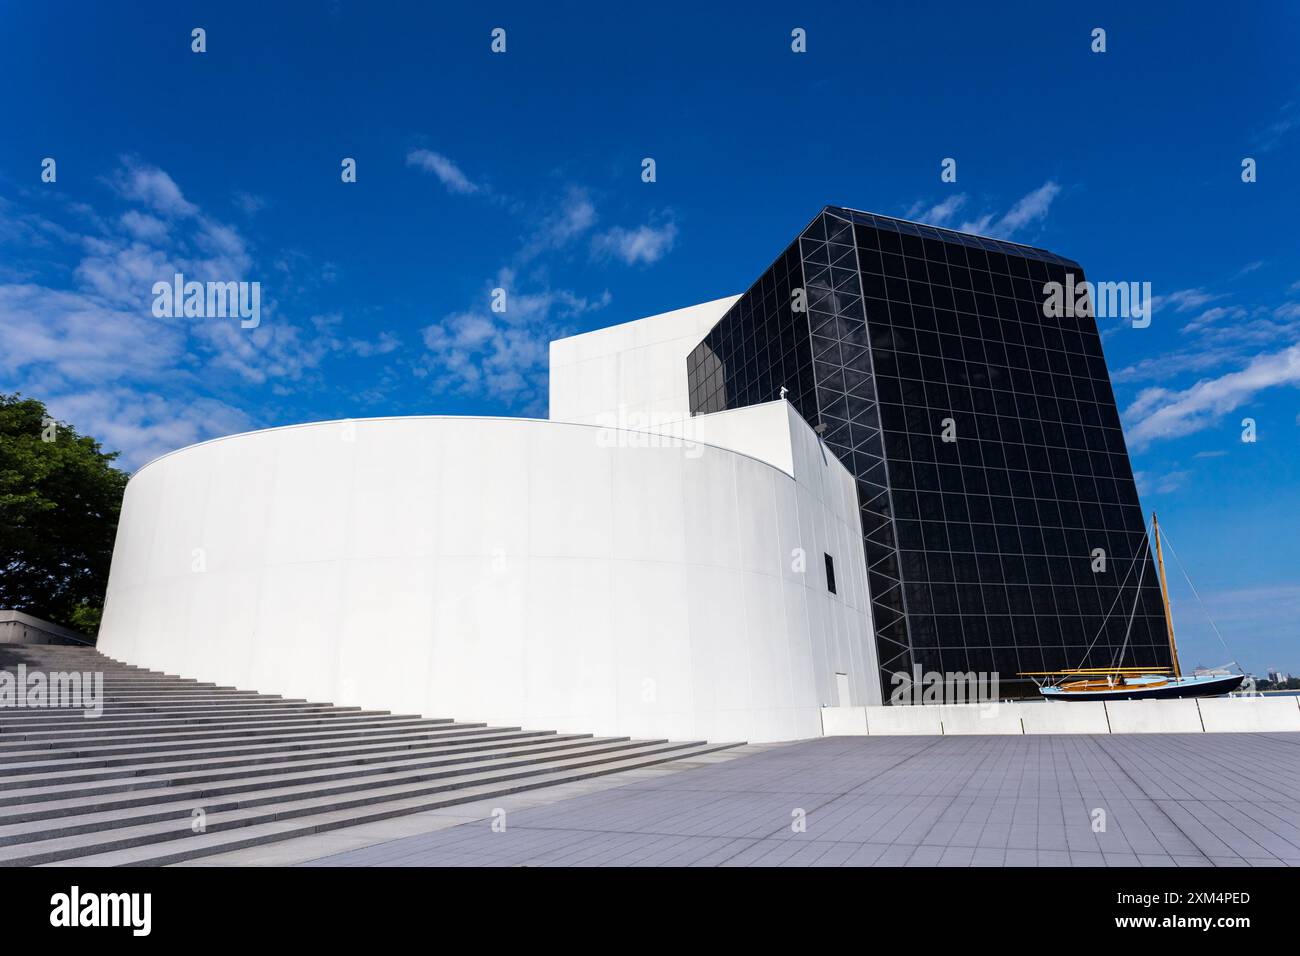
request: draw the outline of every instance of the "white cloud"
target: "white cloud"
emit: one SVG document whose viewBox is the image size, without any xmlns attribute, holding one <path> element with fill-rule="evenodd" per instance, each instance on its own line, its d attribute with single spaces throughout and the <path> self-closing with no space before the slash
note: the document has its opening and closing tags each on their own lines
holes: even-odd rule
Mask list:
<svg viewBox="0 0 1300 956">
<path fill-rule="evenodd" d="M 179 272 L 200 281 L 267 281 L 240 230 L 207 215 L 186 199 L 167 172 L 127 159 L 108 181 L 132 207 L 114 216 L 101 216 L 85 204 L 69 203 L 63 208 L 77 217 L 80 230 L 55 227 L 34 217 L 16 217 L 22 228 L 0 229 L 0 241 L 18 251 L 12 260 L 33 248 L 32 236 L 43 237 L 46 245 L 58 244 L 75 265 L 62 283 L 38 282 L 14 268 L 0 277 L 0 384 L 44 400 L 54 413 L 124 454 L 123 465 L 133 467 L 149 457 L 193 441 L 250 427 L 254 417 L 236 408 L 224 392 L 241 382 L 267 386 L 273 394 L 284 395 L 320 377 L 314 371 L 331 355 L 384 355 L 400 347 L 395 335 L 381 331 L 375 339 L 358 340 L 343 333 L 340 321 L 297 323 L 277 306 L 274 281 L 262 291 L 262 325 L 247 331 L 229 319 L 159 319 L 152 316 L 152 285 Z M 244 396 L 260 413 L 266 402 Z M 42 248 L 41 259 L 55 259 L 55 253 Z"/>
<path fill-rule="evenodd" d="M 143 203 L 154 211 L 169 217 L 182 218 L 197 214 L 197 207 L 186 200 L 177 184 L 166 172 L 155 167 L 143 165 L 132 159 L 125 159 L 111 182 L 126 199 Z"/>
<path fill-rule="evenodd" d="M 1053 201 L 1062 189 L 1057 183 L 1049 181 L 1016 202 L 1011 209 L 1001 219 L 994 228 L 996 234 L 1000 236 L 1008 236 L 1016 233 L 1027 226 L 1045 219 Z"/>
<path fill-rule="evenodd" d="M 1183 326 L 1181 330 L 1184 334 L 1202 331 L 1226 319 L 1237 320 L 1245 318 L 1247 314 L 1246 310 L 1238 306 L 1216 306 L 1207 310 Z"/>
<path fill-rule="evenodd" d="M 1061 187 L 1055 181 L 1049 181 L 1017 200 L 1005 214 L 985 213 L 963 222 L 956 228 L 964 232 L 1010 240 L 1015 234 L 1032 225 L 1045 220 L 1054 200 L 1061 193 Z M 967 203 L 966 194 L 958 194 L 932 207 L 920 221 L 946 226 Z"/>
<path fill-rule="evenodd" d="M 917 202 L 909 210 L 905 218 L 923 223 L 938 226 L 947 226 L 968 201 L 968 197 L 963 193 L 956 193 L 928 208 L 924 202 Z"/>
<path fill-rule="evenodd" d="M 970 197 L 964 193 L 953 194 L 932 205 L 920 200 L 913 204 L 906 213 L 906 218 L 932 225 L 957 229 L 965 232 L 1010 240 L 1014 235 L 1030 226 L 1045 220 L 1054 200 L 1062 192 L 1059 184 L 1051 180 L 1017 200 L 1008 211 L 1000 216 L 994 212 L 986 212 L 957 224 L 956 217 L 970 206 Z"/>
<path fill-rule="evenodd" d="M 428 353 L 422 370 L 436 392 L 463 394 L 481 394 L 494 400 L 517 405 L 529 413 L 540 412 L 546 397 L 550 341 L 568 332 L 565 320 L 606 307 L 612 299 L 608 291 L 592 300 L 567 290 L 548 288 L 533 292 L 517 291 L 521 280 L 511 268 L 502 269 L 488 286 L 507 289 L 506 312 L 497 313 L 484 306 L 452 313 L 423 329 L 422 337 Z M 485 287 L 482 302 L 489 302 L 490 289 Z"/>
<path fill-rule="evenodd" d="M 166 238 L 168 230 L 166 223 L 156 217 L 133 210 L 128 210 L 120 219 L 122 227 L 135 238 L 145 242 L 160 242 Z"/>
<path fill-rule="evenodd" d="M 1287 137 L 1290 132 L 1300 127 L 1300 106 L 1294 102 L 1288 102 L 1283 105 L 1276 120 L 1269 124 L 1257 138 L 1260 150 L 1265 152 L 1271 150 L 1280 142 Z"/>
<path fill-rule="evenodd" d="M 427 149 L 417 149 L 409 152 L 406 158 L 406 163 L 436 176 L 449 191 L 461 194 L 471 194 L 479 192 L 481 187 L 470 180 L 451 159 Z"/>
<path fill-rule="evenodd" d="M 0 286 L 0 369 L 10 381 L 23 381 L 48 387 L 66 388 L 120 380 L 129 376 L 154 379 L 167 369 L 182 363 L 185 334 L 176 324 L 155 319 L 145 310 L 121 308 L 90 292 L 58 290 L 32 284 L 4 284 Z"/>
<path fill-rule="evenodd" d="M 260 196 L 243 191 L 236 191 L 232 197 L 235 204 L 246 216 L 251 217 L 255 215 L 265 208 L 267 204 L 266 200 Z"/>
<path fill-rule="evenodd" d="M 630 265 L 655 263 L 671 250 L 677 235 L 676 224 L 648 225 L 633 229 L 617 227 L 591 237 L 600 217 L 590 191 L 573 183 L 547 202 L 532 205 L 504 197 L 470 181 L 449 158 L 428 150 L 413 150 L 406 161 L 437 176 L 452 192 L 479 192 L 525 222 L 518 248 L 468 307 L 447 312 L 421 330 L 425 353 L 414 365 L 415 374 L 428 381 L 434 392 L 482 396 L 530 414 L 545 410 L 550 341 L 574 331 L 569 320 L 610 304 L 609 291 L 591 297 L 553 285 L 550 277 L 554 263 L 571 255 L 589 235 L 588 248 L 592 258 L 614 259 Z M 507 310 L 498 314 L 489 308 L 492 288 L 505 289 Z"/>
<path fill-rule="evenodd" d="M 572 185 L 566 191 L 560 202 L 543 216 L 525 240 L 517 257 L 520 262 L 528 262 L 543 254 L 561 249 L 591 229 L 598 220 L 596 208 L 587 190 Z"/>
<path fill-rule="evenodd" d="M 73 423 L 79 432 L 96 437 L 105 451 L 121 451 L 120 465 L 133 469 L 163 454 L 209 438 L 247 431 L 257 426 L 246 413 L 222 401 L 206 397 L 179 397 L 169 390 L 167 397 L 154 393 L 144 393 L 125 387 L 108 387 L 52 397 L 46 404 L 54 418 Z"/>
<path fill-rule="evenodd" d="M 1143 390 L 1125 412 L 1125 418 L 1132 423 L 1126 432 L 1130 446 L 1138 450 L 1154 441 L 1179 437 L 1211 427 L 1224 416 L 1242 406 L 1263 390 L 1280 386 L 1300 385 L 1300 343 L 1275 353 L 1256 356 L 1245 368 L 1211 379 L 1204 379 L 1183 390 L 1172 390 L 1156 387 Z"/>
<path fill-rule="evenodd" d="M 1221 351 L 1197 348 L 1148 358 L 1113 372 L 1110 377 L 1115 384 L 1132 382 L 1165 380 L 1187 372 L 1204 372 L 1217 367 L 1233 357 Z"/>
<path fill-rule="evenodd" d="M 1134 473 L 1134 480 L 1141 495 L 1145 495 L 1153 493 L 1162 494 L 1168 494 L 1182 487 L 1191 472 L 1184 471 L 1173 471 L 1161 474 L 1152 474 L 1148 472 L 1140 471 Z"/>
<path fill-rule="evenodd" d="M 1154 296 L 1151 303 L 1153 312 L 1172 306 L 1175 312 L 1182 313 L 1194 310 L 1224 297 L 1222 293 L 1210 293 L 1201 288 L 1190 288 L 1176 291 L 1165 295 Z"/>
<path fill-rule="evenodd" d="M 642 264 L 651 264 L 658 261 L 672 249 L 677 235 L 677 226 L 669 222 L 661 226 L 642 225 L 634 229 L 615 227 L 593 238 L 593 251 L 599 258 L 614 257 L 629 265 Z"/>
</svg>

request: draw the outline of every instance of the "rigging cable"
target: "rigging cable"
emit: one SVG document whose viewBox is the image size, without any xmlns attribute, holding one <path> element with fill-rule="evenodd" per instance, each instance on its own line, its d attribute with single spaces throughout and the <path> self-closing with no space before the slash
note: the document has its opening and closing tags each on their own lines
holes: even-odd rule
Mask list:
<svg viewBox="0 0 1300 956">
<path fill-rule="evenodd" d="M 1079 666 L 1083 667 L 1088 661 L 1093 647 L 1097 642 L 1116 606 L 1119 602 L 1124 587 L 1127 583 L 1133 569 L 1136 565 L 1139 555 L 1131 563 L 1111 605 L 1092 640 L 1087 647 Z M 1145 529 L 1144 539 L 1149 557 L 1150 545 L 1150 525 L 1148 524 Z"/>
<path fill-rule="evenodd" d="M 1190 589 L 1204 612 L 1213 630 L 1227 653 L 1231 656 L 1232 652 L 1218 628 L 1191 580 L 1167 533 L 1164 533 L 1164 538 L 1177 562 Z M 1244 669 L 1235 660 L 1231 661 L 1244 673 Z"/>
<path fill-rule="evenodd" d="M 1150 564 L 1150 557 L 1151 545 L 1148 537 L 1146 544 L 1146 559 L 1143 564 L 1136 587 L 1133 607 L 1129 618 L 1123 643 L 1120 648 L 1118 654 L 1112 657 L 1111 667 L 1114 668 L 1122 666 L 1124 654 L 1128 647 L 1132 624 L 1141 595 L 1141 587 L 1144 579 L 1146 567 Z"/>
</svg>

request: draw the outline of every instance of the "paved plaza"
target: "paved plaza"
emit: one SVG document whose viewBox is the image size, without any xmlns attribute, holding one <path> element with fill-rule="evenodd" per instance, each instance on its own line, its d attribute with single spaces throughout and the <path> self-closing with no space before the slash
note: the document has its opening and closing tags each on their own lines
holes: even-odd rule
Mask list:
<svg viewBox="0 0 1300 956">
<path fill-rule="evenodd" d="M 833 737 L 764 748 L 685 770 L 642 775 L 628 782 L 505 812 L 503 832 L 491 806 L 475 807 L 477 818 L 450 822 L 435 830 L 309 859 L 297 849 L 302 865 L 351 866 L 734 866 L 1283 866 L 1300 864 L 1300 733 L 1170 735 Z"/>
</svg>

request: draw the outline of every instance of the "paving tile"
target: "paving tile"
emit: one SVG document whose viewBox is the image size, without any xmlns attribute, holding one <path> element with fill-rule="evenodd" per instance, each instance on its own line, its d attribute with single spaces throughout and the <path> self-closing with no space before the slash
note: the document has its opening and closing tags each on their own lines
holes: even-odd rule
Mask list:
<svg viewBox="0 0 1300 956">
<path fill-rule="evenodd" d="M 652 769 L 507 805 L 507 833 L 492 833 L 486 804 L 416 815 L 404 823 L 368 831 L 374 845 L 356 846 L 346 830 L 317 845 L 317 858 L 302 856 L 313 838 L 303 838 L 284 861 L 307 860 L 307 865 L 676 866 L 1300 866 L 1300 734 L 1217 734 L 1018 737 L 830 738 L 756 749 L 731 759 L 701 759 L 687 770 Z M 1093 831 L 1093 810 L 1106 810 L 1106 830 Z M 804 810 L 805 830 L 792 829 L 794 809 Z M 430 831 L 405 836 L 407 827 Z"/>
</svg>

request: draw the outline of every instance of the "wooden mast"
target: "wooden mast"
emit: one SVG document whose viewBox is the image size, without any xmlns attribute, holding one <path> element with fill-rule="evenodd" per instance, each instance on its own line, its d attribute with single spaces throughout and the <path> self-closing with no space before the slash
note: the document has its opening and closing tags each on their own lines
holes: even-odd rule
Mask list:
<svg viewBox="0 0 1300 956">
<path fill-rule="evenodd" d="M 1168 598 L 1166 577 L 1158 523 L 1155 512 L 1153 510 L 1153 534 L 1155 539 L 1163 603 L 1171 654 L 1171 661 L 1175 677 L 1180 677 L 1181 673 L 1174 633 L 1171 611 Z"/>
</svg>

